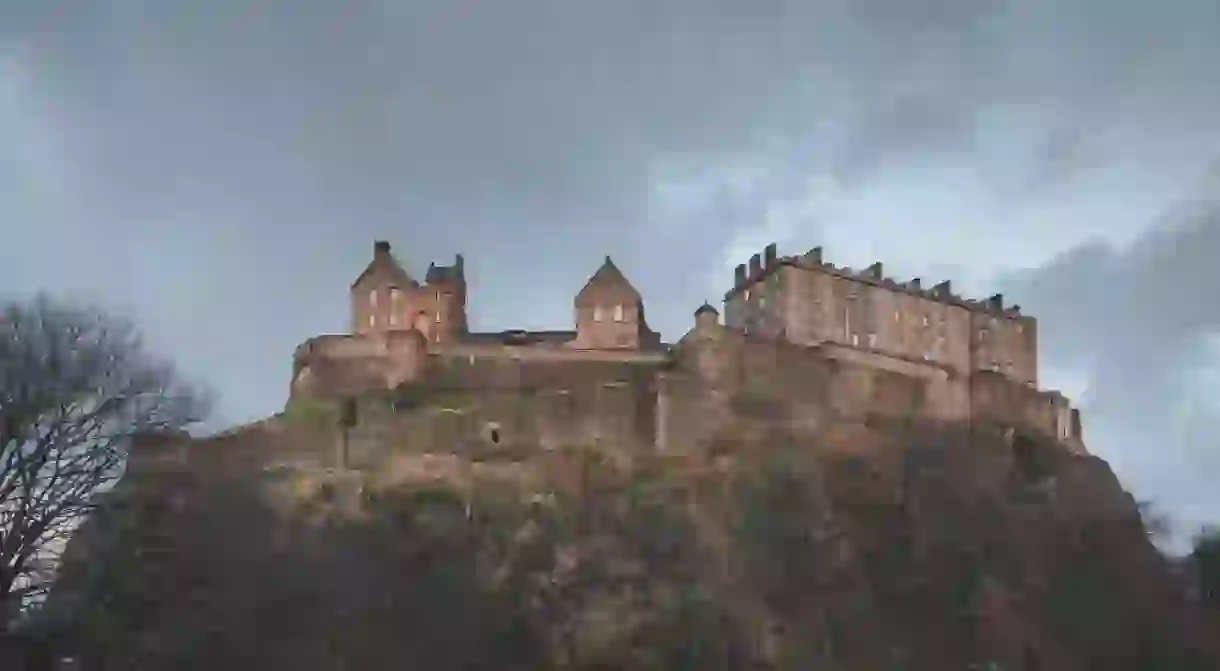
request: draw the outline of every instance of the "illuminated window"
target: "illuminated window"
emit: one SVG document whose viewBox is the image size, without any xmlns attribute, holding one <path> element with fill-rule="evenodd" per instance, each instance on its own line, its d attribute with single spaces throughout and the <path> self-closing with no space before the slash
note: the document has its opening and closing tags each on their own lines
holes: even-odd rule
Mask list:
<svg viewBox="0 0 1220 671">
<path fill-rule="evenodd" d="M 441 323 L 441 314 L 439 311 L 435 313 L 435 317 L 434 319 L 435 323 Z"/>
<path fill-rule="evenodd" d="M 370 306 L 377 306 L 377 293 L 378 293 L 376 289 L 370 291 L 369 298 L 369 302 Z"/>
<path fill-rule="evenodd" d="M 392 311 L 389 315 L 389 323 L 392 327 L 397 324 L 397 313 Z"/>
<path fill-rule="evenodd" d="M 614 322 L 624 322 L 624 306 L 620 304 L 617 305 L 615 305 L 614 312 Z"/>
<path fill-rule="evenodd" d="M 370 314 L 368 320 L 368 322 L 370 327 L 374 327 L 376 324 L 376 315 L 372 314 Z"/>
<path fill-rule="evenodd" d="M 600 306 L 596 306 L 593 310 L 593 321 L 601 323 L 602 319 L 602 312 Z"/>
<path fill-rule="evenodd" d="M 928 315 L 924 315 L 922 321 L 924 327 L 929 326 L 930 322 Z"/>
<path fill-rule="evenodd" d="M 873 333 L 869 333 L 867 337 L 868 337 L 868 345 L 871 349 L 876 347 L 877 334 Z"/>
<path fill-rule="evenodd" d="M 402 296 L 401 291 L 396 288 L 392 288 L 390 292 L 391 305 L 397 305 L 401 302 Z"/>
</svg>

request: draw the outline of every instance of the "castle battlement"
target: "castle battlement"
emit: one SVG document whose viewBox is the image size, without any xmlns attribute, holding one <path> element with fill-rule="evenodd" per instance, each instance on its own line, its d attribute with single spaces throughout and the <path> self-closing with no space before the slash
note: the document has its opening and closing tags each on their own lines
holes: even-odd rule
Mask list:
<svg viewBox="0 0 1220 671">
<path fill-rule="evenodd" d="M 923 287 L 921 278 L 912 278 L 905 282 L 883 275 L 884 264 L 879 260 L 861 271 L 845 266 L 839 266 L 823 259 L 823 247 L 814 247 L 803 255 L 775 256 L 775 244 L 767 246 L 763 252 L 752 256 L 748 264 L 740 264 L 736 267 L 734 286 L 723 296 L 726 301 L 785 266 L 822 272 L 843 279 L 914 296 L 933 301 L 999 317 L 1017 319 L 1023 316 L 1019 305 L 1004 306 L 1003 294 L 995 294 L 986 299 L 970 299 L 953 293 L 951 280 L 945 280 L 931 287 Z"/>
<path fill-rule="evenodd" d="M 352 332 L 311 338 L 294 352 L 290 397 L 355 397 L 368 390 L 419 387 L 476 399 L 488 417 L 480 420 L 496 427 L 494 434 L 543 445 L 583 440 L 620 440 L 667 450 L 700 449 L 736 423 L 769 423 L 774 431 L 818 433 L 837 423 L 859 423 L 878 416 L 969 427 L 979 420 L 1023 428 L 1052 437 L 1074 451 L 1083 451 L 1079 414 L 1059 392 L 1037 389 L 1037 321 L 995 296 L 984 302 L 953 295 L 948 280 L 925 290 L 918 279 L 901 282 L 885 276 L 880 261 L 859 272 L 824 262 L 821 247 L 799 256 L 778 257 L 774 243 L 737 268 L 733 289 L 725 295 L 725 322 L 716 308 L 706 303 L 695 310 L 693 328 L 671 347 L 646 325 L 643 297 L 608 256 L 574 297 L 575 329 L 473 333 L 467 330 L 465 264 L 460 254 L 452 266 L 431 265 L 420 284 L 391 256 L 388 242 L 374 244 L 374 258 L 351 286 Z"/>
</svg>

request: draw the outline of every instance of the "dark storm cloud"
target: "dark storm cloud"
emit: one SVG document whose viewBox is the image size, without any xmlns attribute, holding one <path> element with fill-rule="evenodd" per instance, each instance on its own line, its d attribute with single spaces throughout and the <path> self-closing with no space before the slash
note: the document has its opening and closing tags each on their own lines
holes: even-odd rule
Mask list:
<svg viewBox="0 0 1220 671">
<path fill-rule="evenodd" d="M 1220 333 L 1220 275 L 1215 264 L 1220 255 L 1220 196 L 1215 183 L 1205 186 L 1205 197 L 1177 204 L 1153 228 L 1122 250 L 1098 241 L 1070 250 L 1039 269 L 1011 276 L 1000 283 L 1005 291 L 1039 317 L 1043 361 L 1051 367 L 1084 369 L 1090 384 L 1083 400 L 1092 440 L 1108 448 L 1107 455 L 1140 492 L 1155 493 L 1157 503 L 1180 514 L 1187 529 L 1213 518 L 1220 503 L 1213 485 L 1220 472 L 1220 407 L 1213 388 L 1202 386 L 1196 372 L 1218 369 L 1217 350 L 1210 347 Z"/>
</svg>

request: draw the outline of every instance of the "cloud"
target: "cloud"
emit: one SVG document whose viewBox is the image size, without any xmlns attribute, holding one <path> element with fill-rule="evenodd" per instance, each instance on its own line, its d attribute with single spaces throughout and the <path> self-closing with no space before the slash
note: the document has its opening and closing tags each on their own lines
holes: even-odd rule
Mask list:
<svg viewBox="0 0 1220 671">
<path fill-rule="evenodd" d="M 1098 242 L 1074 248 L 1041 268 L 1005 277 L 999 284 L 1006 293 L 1039 317 L 1043 365 L 1087 376 L 1089 389 L 1083 398 L 1089 440 L 1123 473 L 1128 484 L 1176 512 L 1185 530 L 1213 520 L 1220 501 L 1212 483 L 1220 470 L 1220 404 L 1216 403 L 1214 380 L 1220 361 L 1215 339 L 1220 335 L 1220 276 L 1213 261 L 1220 252 L 1220 202 L 1212 192 L 1207 198 L 1185 202 L 1168 210 L 1158 224 L 1124 248 Z"/>
</svg>

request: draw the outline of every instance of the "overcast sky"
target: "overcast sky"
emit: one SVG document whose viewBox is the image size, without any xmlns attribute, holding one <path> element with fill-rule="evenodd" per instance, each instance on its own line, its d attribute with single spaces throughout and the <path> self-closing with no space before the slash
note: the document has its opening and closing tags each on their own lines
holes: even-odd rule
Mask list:
<svg viewBox="0 0 1220 671">
<path fill-rule="evenodd" d="M 1218 420 L 1220 416 L 1220 226 L 1207 199 L 1220 197 L 1220 3 L 1213 0 L 745 0 L 285 1 L 267 0 L 0 0 L 0 290 L 20 296 L 40 289 L 89 297 L 137 317 L 153 344 L 219 391 L 222 422 L 246 421 L 280 409 L 285 398 L 294 345 L 312 335 L 346 329 L 348 285 L 369 259 L 374 238 L 386 238 L 412 273 L 466 254 L 473 328 L 567 328 L 573 295 L 608 253 L 644 294 L 651 324 L 675 340 L 704 298 L 717 302 L 732 280 L 732 267 L 774 240 L 785 254 L 824 244 L 830 261 L 859 268 L 880 259 L 893 274 L 947 280 L 980 295 L 999 287 L 1041 318 L 1043 380 L 1080 400 L 1092 449 L 1109 460 L 1138 497 L 1152 499 L 1188 524 L 1220 520 Z"/>
</svg>

